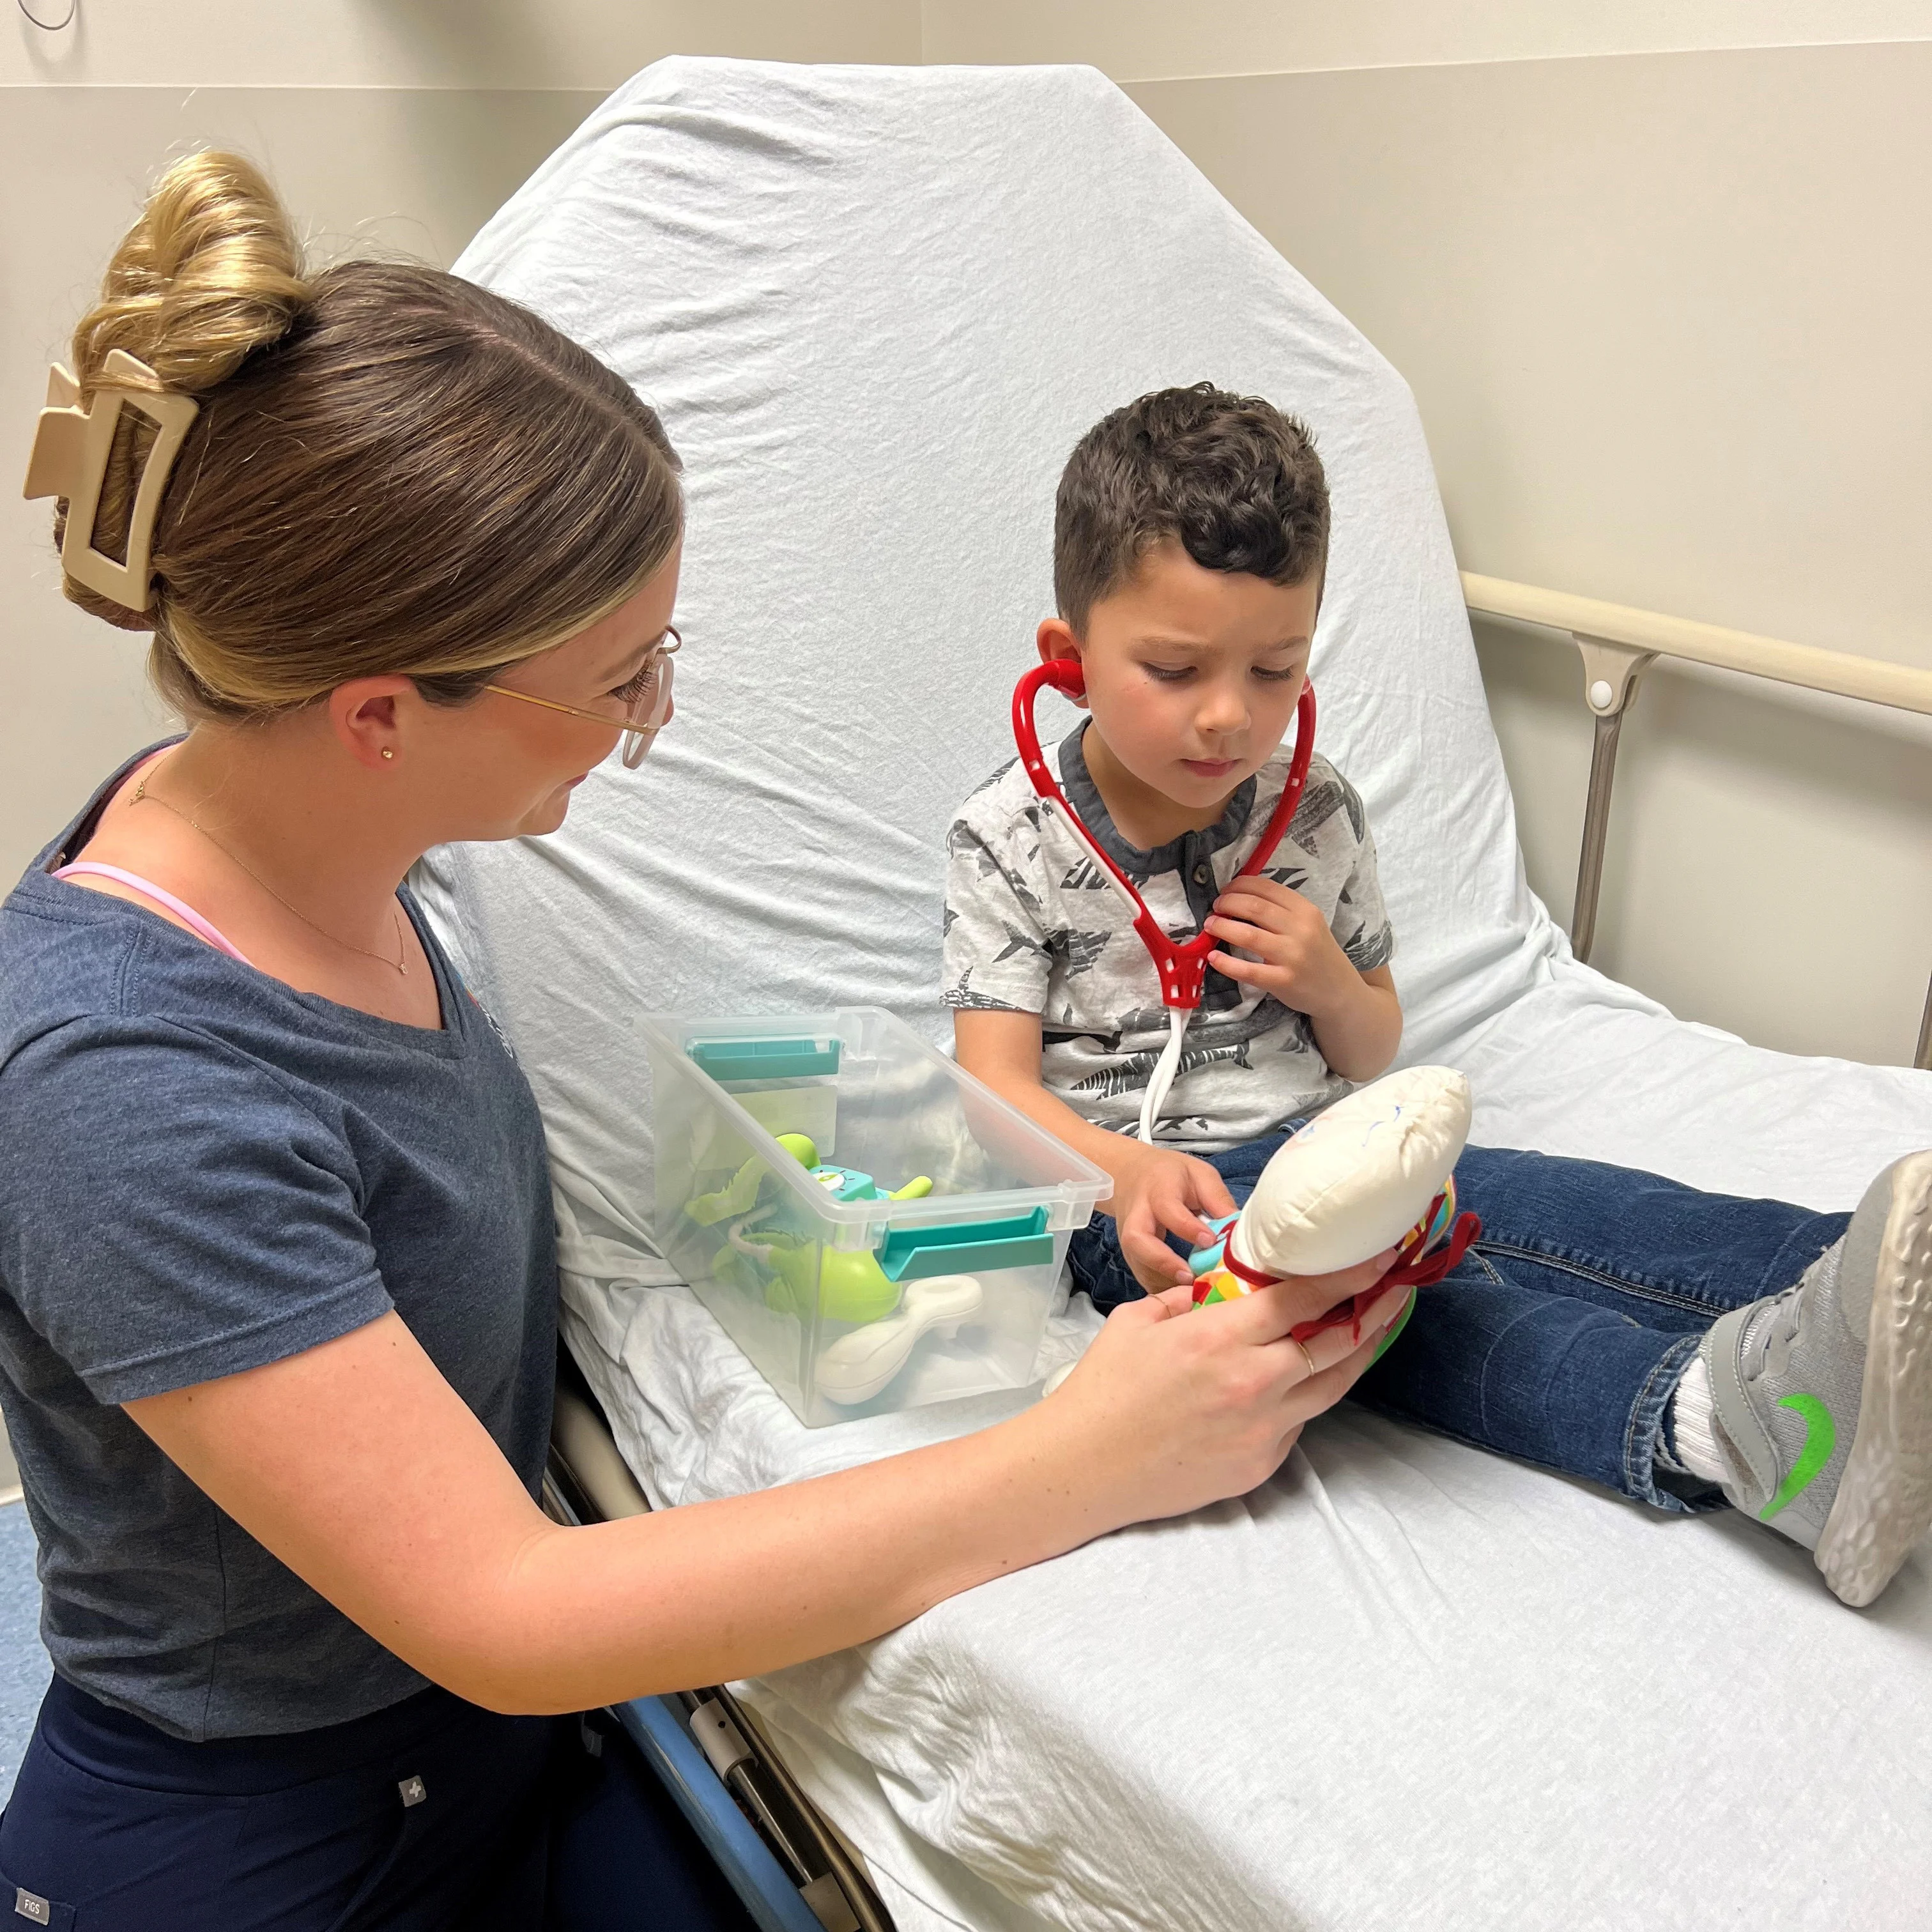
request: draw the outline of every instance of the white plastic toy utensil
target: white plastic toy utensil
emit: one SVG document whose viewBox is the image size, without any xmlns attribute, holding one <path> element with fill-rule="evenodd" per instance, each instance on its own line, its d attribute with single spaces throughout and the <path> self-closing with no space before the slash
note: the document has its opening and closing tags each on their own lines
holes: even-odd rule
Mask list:
<svg viewBox="0 0 1932 1932">
<path fill-rule="evenodd" d="M 862 1404 L 879 1394 L 906 1364 L 921 1336 L 930 1328 L 950 1338 L 980 1309 L 983 1296 L 980 1280 L 970 1274 L 938 1276 L 908 1284 L 897 1314 L 856 1328 L 828 1347 L 819 1358 L 816 1372 L 817 1388 L 830 1401 L 844 1408 Z"/>
</svg>

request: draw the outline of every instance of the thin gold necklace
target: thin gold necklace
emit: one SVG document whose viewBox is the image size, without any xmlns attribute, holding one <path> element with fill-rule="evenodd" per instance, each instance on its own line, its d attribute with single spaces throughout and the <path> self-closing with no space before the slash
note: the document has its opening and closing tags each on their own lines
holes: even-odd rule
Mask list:
<svg viewBox="0 0 1932 1932">
<path fill-rule="evenodd" d="M 398 956 L 393 961 L 384 955 L 342 940 L 319 925 L 280 895 L 242 860 L 200 824 L 196 818 L 146 790 L 150 773 L 144 773 L 130 802 L 131 806 L 145 801 L 158 804 L 188 824 L 247 874 L 292 915 L 338 946 L 370 958 L 393 968 L 404 977 L 407 976 L 406 942 L 403 934 L 400 910 L 392 901 L 392 909 L 398 944 Z"/>
</svg>

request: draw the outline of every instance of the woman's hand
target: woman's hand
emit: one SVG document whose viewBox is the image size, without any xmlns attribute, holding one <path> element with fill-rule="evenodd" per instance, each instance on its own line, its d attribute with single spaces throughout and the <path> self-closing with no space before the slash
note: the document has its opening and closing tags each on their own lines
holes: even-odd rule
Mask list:
<svg viewBox="0 0 1932 1932">
<path fill-rule="evenodd" d="M 1166 1234 L 1175 1234 L 1195 1246 L 1207 1245 L 1214 1237 L 1207 1219 L 1234 1213 L 1236 1206 L 1221 1175 L 1209 1162 L 1172 1149 L 1149 1147 L 1114 1137 L 1108 1163 L 1116 1186 L 1103 1210 L 1114 1216 L 1123 1256 L 1138 1282 L 1150 1291 L 1188 1282 L 1191 1278 L 1186 1261 L 1166 1244 Z"/>
<path fill-rule="evenodd" d="M 1233 1300 L 1191 1310 L 1181 1290 L 1172 1289 L 1115 1310 L 1069 1379 L 1040 1408 L 1040 1420 L 1060 1425 L 1070 1467 L 1108 1470 L 1117 1479 L 1107 1510 L 1120 1523 L 1174 1515 L 1252 1490 L 1280 1466 L 1307 1420 L 1334 1406 L 1369 1366 L 1382 1337 L 1401 1314 L 1412 1290 L 1393 1286 L 1369 1306 L 1358 1343 L 1346 1326 L 1323 1330 L 1300 1344 L 1288 1331 L 1378 1281 L 1394 1258 L 1392 1250 L 1358 1267 L 1328 1276 L 1286 1280 Z"/>
</svg>

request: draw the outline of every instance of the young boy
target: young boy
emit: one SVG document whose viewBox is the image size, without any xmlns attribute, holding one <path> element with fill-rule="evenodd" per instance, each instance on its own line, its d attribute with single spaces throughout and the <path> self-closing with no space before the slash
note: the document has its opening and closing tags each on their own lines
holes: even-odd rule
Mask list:
<svg viewBox="0 0 1932 1932">
<path fill-rule="evenodd" d="M 1307 430 L 1265 403 L 1200 386 L 1148 394 L 1096 424 L 1072 452 L 1057 494 L 1054 616 L 1039 626 L 1040 656 L 1082 662 L 1089 719 L 1049 754 L 1072 808 L 1171 934 L 1186 938 L 1202 925 L 1220 943 L 1153 1147 L 1134 1138 L 1142 1097 L 1168 1031 L 1154 966 L 1086 847 L 1039 806 L 1023 769 L 1011 764 L 968 799 L 950 834 L 945 959 L 960 1063 L 1108 1172 L 1109 1212 L 1074 1239 L 1073 1276 L 1103 1312 L 1148 1288 L 1187 1280 L 1184 1252 L 1246 1197 L 1286 1130 L 1393 1062 L 1402 1028 L 1372 838 L 1358 795 L 1318 752 L 1292 826 L 1262 875 L 1230 885 L 1280 800 L 1289 762 L 1282 748 L 1306 673 L 1320 599 L 1330 520 L 1324 477 Z M 1587 1478 L 1666 1511 L 1738 1506 L 1802 1544 L 1846 1603 L 1872 1601 L 1932 1521 L 1932 1152 L 1907 1157 L 1878 1176 L 1853 1216 L 1717 1196 L 1604 1164 L 1472 1147 L 1456 1170 L 1459 1196 L 1483 1218 L 1484 1236 L 1456 1272 L 1420 1297 L 1402 1340 L 1355 1384 L 1359 1399 L 1448 1434 Z"/>
</svg>

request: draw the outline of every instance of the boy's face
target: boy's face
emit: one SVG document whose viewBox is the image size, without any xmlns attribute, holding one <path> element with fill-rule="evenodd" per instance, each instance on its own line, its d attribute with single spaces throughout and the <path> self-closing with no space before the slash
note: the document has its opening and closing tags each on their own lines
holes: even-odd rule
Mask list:
<svg viewBox="0 0 1932 1932">
<path fill-rule="evenodd" d="M 1269 759 L 1287 734 L 1306 676 L 1319 596 L 1318 578 L 1283 586 L 1252 574 L 1209 570 L 1196 563 L 1178 542 L 1166 542 L 1148 553 L 1131 580 L 1092 608 L 1082 638 L 1058 617 L 1041 624 L 1038 644 L 1043 659 L 1073 656 L 1083 664 L 1088 706 L 1096 729 L 1118 765 L 1151 790 L 1191 812 L 1214 809 Z"/>
</svg>

